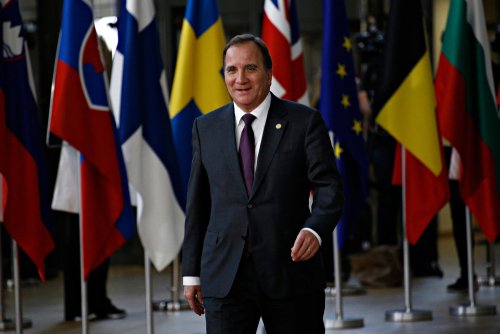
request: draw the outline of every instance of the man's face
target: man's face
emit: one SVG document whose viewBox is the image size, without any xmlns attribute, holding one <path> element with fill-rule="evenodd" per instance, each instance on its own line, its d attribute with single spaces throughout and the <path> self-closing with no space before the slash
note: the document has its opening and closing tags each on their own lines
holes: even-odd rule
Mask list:
<svg viewBox="0 0 500 334">
<path fill-rule="evenodd" d="M 272 71 L 265 68 L 262 55 L 257 45 L 252 42 L 246 42 L 231 46 L 226 52 L 224 74 L 227 89 L 233 100 L 242 110 L 249 112 L 256 108 L 265 98 L 270 90 L 272 75 Z"/>
</svg>

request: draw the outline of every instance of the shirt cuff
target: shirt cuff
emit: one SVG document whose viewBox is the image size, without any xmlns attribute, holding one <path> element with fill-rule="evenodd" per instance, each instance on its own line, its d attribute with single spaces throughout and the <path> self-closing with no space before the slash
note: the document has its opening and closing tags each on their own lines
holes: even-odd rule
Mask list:
<svg viewBox="0 0 500 334">
<path fill-rule="evenodd" d="M 321 247 L 322 241 L 322 240 L 318 233 L 312 229 L 310 228 L 304 228 L 301 230 L 306 230 L 312 233 L 317 239 Z"/>
<path fill-rule="evenodd" d="M 186 286 L 200 285 L 200 278 L 195 276 L 184 276 L 183 279 L 183 285 Z"/>
</svg>

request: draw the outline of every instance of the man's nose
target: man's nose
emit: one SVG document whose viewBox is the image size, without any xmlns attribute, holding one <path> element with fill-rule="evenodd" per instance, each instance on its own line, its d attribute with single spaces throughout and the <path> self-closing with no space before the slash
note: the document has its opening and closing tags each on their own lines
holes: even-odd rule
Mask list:
<svg viewBox="0 0 500 334">
<path fill-rule="evenodd" d="M 238 71 L 237 76 L 237 81 L 238 83 L 245 82 L 246 80 L 246 76 L 245 71 L 241 70 L 243 71 Z"/>
</svg>

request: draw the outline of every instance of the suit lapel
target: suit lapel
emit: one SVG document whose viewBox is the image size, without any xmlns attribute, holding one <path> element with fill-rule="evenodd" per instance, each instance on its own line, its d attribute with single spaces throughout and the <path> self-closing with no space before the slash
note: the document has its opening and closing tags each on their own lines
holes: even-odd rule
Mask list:
<svg viewBox="0 0 500 334">
<path fill-rule="evenodd" d="M 233 103 L 230 103 L 223 114 L 221 114 L 221 136 L 217 136 L 218 138 L 222 138 L 222 142 L 218 144 L 222 151 L 221 156 L 227 165 L 227 171 L 232 174 L 231 178 L 235 180 L 235 184 L 244 195 L 247 196 L 246 188 L 241 170 L 236 143 L 234 111 L 234 107 Z"/>
<path fill-rule="evenodd" d="M 250 198 L 255 194 L 262 181 L 271 162 L 275 152 L 278 147 L 287 125 L 285 117 L 287 113 L 285 109 L 280 106 L 279 99 L 272 95 L 272 100 L 265 126 L 257 162 L 257 166 L 254 179 L 253 190 Z"/>
</svg>

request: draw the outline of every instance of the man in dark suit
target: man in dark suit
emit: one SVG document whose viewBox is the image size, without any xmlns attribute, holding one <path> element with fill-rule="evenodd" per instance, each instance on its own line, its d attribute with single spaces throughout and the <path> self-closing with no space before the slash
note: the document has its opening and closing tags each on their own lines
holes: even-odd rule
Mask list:
<svg viewBox="0 0 500 334">
<path fill-rule="evenodd" d="M 223 53 L 225 81 L 233 102 L 195 120 L 193 128 L 193 158 L 189 184 L 183 256 L 184 293 L 191 308 L 198 315 L 206 313 L 207 333 L 255 333 L 261 316 L 268 333 L 324 334 L 325 280 L 319 248 L 322 239 L 331 234 L 340 216 L 343 204 L 341 185 L 329 136 L 319 112 L 298 104 L 279 99 L 270 93 L 272 74 L 272 62 L 267 48 L 260 38 L 248 34 L 235 36 L 226 46 Z M 309 199 L 311 190 L 315 197 L 310 210 Z"/>
</svg>

